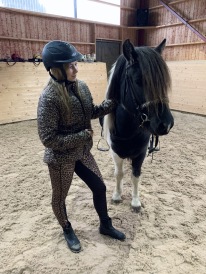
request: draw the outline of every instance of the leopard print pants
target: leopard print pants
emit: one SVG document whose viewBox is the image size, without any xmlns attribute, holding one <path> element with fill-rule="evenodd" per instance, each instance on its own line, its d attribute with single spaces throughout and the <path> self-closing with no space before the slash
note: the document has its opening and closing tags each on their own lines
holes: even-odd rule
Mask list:
<svg viewBox="0 0 206 274">
<path fill-rule="evenodd" d="M 81 160 L 76 161 L 72 161 L 65 164 L 48 164 L 48 166 L 52 187 L 52 208 L 55 215 L 60 225 L 64 228 L 69 221 L 67 215 L 65 202 L 73 177 L 74 172 L 86 183 L 93 193 L 93 200 L 94 206 L 101 221 L 109 218 L 107 212 L 106 191 L 106 187 L 103 181 L 103 179 L 95 160 L 89 151 Z"/>
</svg>

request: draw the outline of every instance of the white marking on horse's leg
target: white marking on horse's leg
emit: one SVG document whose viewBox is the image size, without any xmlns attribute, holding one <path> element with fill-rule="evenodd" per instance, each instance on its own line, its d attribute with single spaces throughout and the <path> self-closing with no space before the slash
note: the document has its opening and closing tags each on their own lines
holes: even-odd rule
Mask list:
<svg viewBox="0 0 206 274">
<path fill-rule="evenodd" d="M 114 162 L 114 169 L 115 167 L 114 175 L 116 179 L 116 186 L 113 193 L 112 200 L 117 202 L 120 201 L 121 201 L 121 199 L 123 184 L 122 180 L 123 178 L 123 159 L 121 158 L 115 153 L 111 150 L 112 157 Z"/>
<path fill-rule="evenodd" d="M 109 146 L 110 146 L 110 151 L 114 164 L 115 172 L 114 170 L 114 175 L 116 179 L 116 185 L 115 189 L 113 193 L 112 200 L 117 202 L 121 201 L 122 190 L 123 184 L 122 180 L 123 176 L 123 159 L 118 156 L 111 148 L 110 129 L 113 128 L 113 122 L 112 117 L 109 113 L 108 115 L 104 116 L 104 125 L 103 129 L 104 133 L 104 137 L 107 141 Z"/>
<path fill-rule="evenodd" d="M 139 198 L 138 185 L 139 181 L 140 183 L 140 175 L 139 177 L 135 177 L 132 173 L 131 179 L 133 184 L 132 196 L 132 200 L 131 204 L 133 208 L 139 208 L 141 207 L 141 203 Z"/>
<path fill-rule="evenodd" d="M 106 139 L 108 144 L 111 148 L 110 130 L 113 126 L 113 123 L 112 118 L 110 114 L 108 114 L 104 116 L 103 130 L 103 134 L 105 141 Z"/>
</svg>

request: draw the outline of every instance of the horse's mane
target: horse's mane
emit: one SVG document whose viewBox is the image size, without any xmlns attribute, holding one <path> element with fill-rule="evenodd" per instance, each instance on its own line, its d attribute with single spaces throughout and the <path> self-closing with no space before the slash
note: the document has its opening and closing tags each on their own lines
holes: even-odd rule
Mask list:
<svg viewBox="0 0 206 274">
<path fill-rule="evenodd" d="M 124 69 L 125 65 L 126 67 L 126 60 L 124 56 L 122 55 L 121 54 L 113 65 L 109 73 L 108 84 L 108 88 L 106 94 L 106 99 L 113 98 L 117 99 L 119 94 L 117 94 L 117 91 L 120 90 L 120 83 Z"/>
<path fill-rule="evenodd" d="M 158 52 L 151 48 L 147 47 L 140 47 L 135 49 L 138 54 L 138 59 L 140 68 L 142 75 L 143 85 L 146 99 L 149 101 L 150 100 L 158 101 L 159 100 L 163 102 L 166 99 L 168 99 L 168 92 L 170 88 L 171 84 L 171 80 L 169 71 L 168 67 L 166 63 Z"/>
<path fill-rule="evenodd" d="M 164 102 L 162 101 L 168 100 L 168 91 L 171 85 L 171 80 L 169 71 L 168 67 L 166 63 L 158 52 L 151 48 L 147 47 L 136 47 L 135 49 L 137 53 L 137 60 L 134 62 L 138 62 L 139 66 L 142 76 L 142 80 L 146 101 L 159 101 Z M 112 67 L 110 72 L 108 81 L 107 98 L 118 98 L 118 94 L 117 94 L 120 90 L 120 82 L 126 71 L 126 58 L 122 55 L 120 55 L 117 60 Z"/>
</svg>

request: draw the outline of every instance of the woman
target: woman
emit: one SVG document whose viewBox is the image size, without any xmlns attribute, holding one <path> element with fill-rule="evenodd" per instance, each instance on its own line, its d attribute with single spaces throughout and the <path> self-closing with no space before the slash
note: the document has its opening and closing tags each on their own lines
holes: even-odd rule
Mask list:
<svg viewBox="0 0 206 274">
<path fill-rule="evenodd" d="M 100 106 L 95 106 L 90 92 L 88 87 L 83 81 L 77 80 L 78 66 L 77 61 L 81 59 L 82 55 L 70 44 L 66 42 L 57 40 L 47 43 L 44 47 L 42 53 L 42 59 L 45 67 L 51 77 L 47 85 L 40 96 L 37 111 L 38 132 L 41 141 L 45 147 L 44 161 L 48 166 L 52 187 L 52 209 L 57 219 L 63 230 L 64 236 L 71 251 L 78 252 L 81 250 L 81 245 L 76 235 L 68 218 L 65 202 L 72 180 L 74 172 L 84 181 L 91 190 L 93 194 L 93 203 L 100 220 L 99 232 L 104 235 L 107 235 L 115 239 L 121 240 L 125 240 L 125 235 L 112 226 L 111 218 L 107 214 L 106 187 L 98 167 L 90 151 L 93 143 L 92 139 L 93 133 L 91 126 L 91 119 L 99 118 L 113 111 L 115 107 L 115 102 L 111 100 L 105 100 Z"/>
</svg>

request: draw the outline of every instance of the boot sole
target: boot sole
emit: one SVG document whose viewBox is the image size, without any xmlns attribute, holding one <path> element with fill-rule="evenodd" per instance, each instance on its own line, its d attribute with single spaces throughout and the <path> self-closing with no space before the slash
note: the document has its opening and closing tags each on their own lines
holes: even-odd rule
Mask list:
<svg viewBox="0 0 206 274">
<path fill-rule="evenodd" d="M 121 239 L 119 238 L 113 237 L 110 235 L 106 233 L 99 231 L 101 235 L 107 236 L 111 238 L 111 239 L 115 239 L 120 241 L 124 241 L 126 238 L 126 237 Z"/>
<path fill-rule="evenodd" d="M 72 249 L 68 246 L 70 250 L 74 253 L 79 253 L 83 250 L 80 248 L 80 250 L 74 250 Z"/>
</svg>

